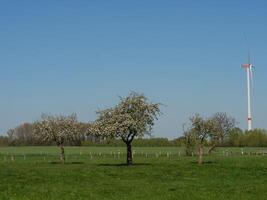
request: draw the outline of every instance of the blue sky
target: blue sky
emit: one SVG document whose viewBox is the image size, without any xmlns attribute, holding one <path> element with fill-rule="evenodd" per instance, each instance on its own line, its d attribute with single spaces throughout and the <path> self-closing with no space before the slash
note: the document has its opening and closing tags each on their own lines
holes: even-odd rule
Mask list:
<svg viewBox="0 0 267 200">
<path fill-rule="evenodd" d="M 241 128 L 246 128 L 246 86 L 245 73 L 241 68 L 241 64 L 246 61 L 248 46 L 251 51 L 253 61 L 256 66 L 254 89 L 254 128 L 267 128 L 266 78 L 267 74 L 267 2 L 263 0 L 251 1 L 216 1 L 212 0 L 200 1 L 159 1 L 155 0 L 119 1 L 102 0 L 96 1 L 59 1 L 1 0 L 0 6 L 0 133 L 5 133 L 8 129 L 25 122 L 30 122 L 40 118 L 41 113 L 62 114 L 77 113 L 81 121 L 91 121 L 95 119 L 95 110 L 111 106 L 118 102 L 118 95 L 125 96 L 131 91 L 144 92 L 152 101 L 164 103 L 163 114 L 157 122 L 153 132 L 155 136 L 174 138 L 182 134 L 182 125 L 193 113 L 200 113 L 206 116 L 219 111 L 228 113 L 236 118 Z"/>
</svg>

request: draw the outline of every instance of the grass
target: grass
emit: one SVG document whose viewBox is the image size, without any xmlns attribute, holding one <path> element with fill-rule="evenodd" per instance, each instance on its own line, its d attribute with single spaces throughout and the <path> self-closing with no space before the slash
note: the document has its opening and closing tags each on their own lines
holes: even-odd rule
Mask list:
<svg viewBox="0 0 267 200">
<path fill-rule="evenodd" d="M 16 148 L 0 148 L 0 199 L 24 200 L 33 199 L 77 199 L 122 200 L 151 199 L 155 200 L 194 199 L 201 199 L 205 200 L 214 199 L 218 200 L 223 199 L 240 199 L 244 200 L 249 199 L 267 199 L 267 192 L 266 188 L 267 176 L 267 155 L 263 155 L 245 154 L 241 156 L 241 149 L 237 148 L 220 149 L 214 154 L 210 156 L 206 156 L 204 165 L 198 167 L 195 157 L 187 157 L 183 156 L 181 148 L 135 148 L 134 166 L 128 167 L 124 165 L 125 159 L 125 155 L 124 148 L 87 147 L 81 148 L 66 148 L 67 158 L 67 162 L 64 166 L 58 163 L 58 149 L 51 147 L 18 147 Z M 245 148 L 243 151 L 248 153 L 253 152 L 263 153 L 267 149 L 257 148 Z M 232 154 L 227 155 L 222 152 L 235 152 Z"/>
</svg>

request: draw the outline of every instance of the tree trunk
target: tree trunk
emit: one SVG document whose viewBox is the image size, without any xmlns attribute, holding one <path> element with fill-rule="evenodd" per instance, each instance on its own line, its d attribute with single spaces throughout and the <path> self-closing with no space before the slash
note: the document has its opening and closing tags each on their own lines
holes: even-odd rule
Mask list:
<svg viewBox="0 0 267 200">
<path fill-rule="evenodd" d="M 215 149 L 217 145 L 215 144 L 213 144 L 213 146 L 209 148 L 208 153 L 208 154 L 212 154 L 210 153 Z"/>
<path fill-rule="evenodd" d="M 61 155 L 60 159 L 63 165 L 65 162 L 65 153 L 64 146 L 62 145 L 60 145 Z"/>
<path fill-rule="evenodd" d="M 131 143 L 127 143 L 127 165 L 129 166 L 133 164 L 132 153 L 132 147 Z"/>
<path fill-rule="evenodd" d="M 204 150 L 202 145 L 199 146 L 198 156 L 199 156 L 198 163 L 200 166 L 203 162 L 203 156 Z"/>
</svg>

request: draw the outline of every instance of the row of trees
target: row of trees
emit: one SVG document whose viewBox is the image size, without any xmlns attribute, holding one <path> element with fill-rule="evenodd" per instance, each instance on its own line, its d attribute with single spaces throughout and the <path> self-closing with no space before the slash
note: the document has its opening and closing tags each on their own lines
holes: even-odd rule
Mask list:
<svg viewBox="0 0 267 200">
<path fill-rule="evenodd" d="M 40 140 L 33 136 L 33 124 L 29 123 L 25 123 L 15 128 L 8 131 L 9 135 L 0 136 L 0 147 L 3 146 L 53 146 L 57 144 L 53 141 L 46 141 Z M 76 142 L 66 142 L 65 145 L 70 146 L 101 146 L 122 147 L 126 145 L 122 140 L 115 138 L 102 138 L 92 135 L 86 135 L 85 133 L 81 133 L 79 138 L 76 138 Z M 137 138 L 132 142 L 133 146 L 140 147 L 179 147 L 183 146 L 184 142 L 182 137 L 176 139 L 170 140 L 167 138 L 156 138 L 151 136 L 146 138 Z M 32 127 L 27 131 L 25 131 L 24 126 Z"/>
<path fill-rule="evenodd" d="M 223 143 L 223 145 L 221 146 L 228 147 L 267 147 L 267 131 L 263 129 L 255 129 L 251 131 L 243 131 L 239 128 L 235 128 L 233 129 L 232 129 Z"/>
<path fill-rule="evenodd" d="M 78 122 L 76 115 L 53 117 L 55 116 L 42 116 L 42 120 L 36 121 L 33 125 L 33 136 L 40 141 L 49 142 L 53 141 L 61 150 L 61 155 L 60 157 L 63 164 L 65 161 L 65 153 L 64 146 L 68 143 L 72 143 L 81 138 L 84 134 L 94 136 L 103 139 L 109 138 L 120 139 L 127 145 L 127 165 L 132 165 L 132 143 L 135 138 L 140 138 L 147 134 L 150 134 L 155 120 L 160 113 L 159 104 L 150 103 L 145 96 L 134 92 L 132 92 L 127 98 L 120 98 L 120 102 L 114 107 L 103 110 L 97 111 L 97 118 L 94 122 L 86 124 Z"/>
<path fill-rule="evenodd" d="M 267 147 L 267 131 L 263 129 L 255 129 L 251 131 L 243 131 L 239 128 L 235 127 L 237 128 L 232 129 L 229 133 L 224 139 L 221 144 L 218 144 L 218 146 L 223 147 Z M 26 123 L 8 131 L 11 135 L 0 136 L 0 146 L 52 146 L 57 145 L 52 141 L 47 142 L 38 140 L 32 134 L 32 128 L 28 130 L 30 131 L 24 132 L 24 126 L 28 126 L 32 127 L 33 124 Z M 155 138 L 151 137 L 145 138 L 137 138 L 133 141 L 132 145 L 138 147 L 184 147 L 186 143 L 185 136 L 180 137 L 172 140 L 165 138 Z M 103 146 L 122 147 L 125 145 L 123 141 L 119 139 L 113 138 L 108 138 L 102 139 L 93 135 L 79 134 L 82 136 L 74 142 L 66 142 L 66 145 L 71 146 Z M 205 146 L 210 147 L 212 146 L 209 141 L 205 141 Z"/>
<path fill-rule="evenodd" d="M 8 130 L 8 140 L 4 137 L 0 138 L 0 142 L 11 142 L 12 145 L 45 145 L 56 145 L 60 148 L 61 154 L 60 158 L 63 164 L 65 161 L 65 153 L 64 146 L 69 145 L 80 145 L 89 141 L 93 143 L 103 144 L 116 143 L 120 144 L 124 143 L 127 148 L 127 164 L 130 165 L 133 163 L 132 156 L 132 146 L 134 139 L 139 144 L 145 141 L 153 141 L 153 139 L 148 140 L 140 139 L 146 135 L 150 136 L 154 122 L 160 114 L 160 104 L 150 102 L 144 95 L 133 92 L 130 95 L 124 98 L 121 97 L 119 103 L 113 107 L 103 110 L 97 111 L 97 118 L 94 122 L 86 123 L 79 122 L 75 114 L 68 116 L 54 116 L 44 115 L 37 121 L 32 124 L 26 123 L 14 129 Z M 217 113 L 209 117 L 203 117 L 197 114 L 190 118 L 188 123 L 184 125 L 184 135 L 181 137 L 171 142 L 166 139 L 154 139 L 163 146 L 176 145 L 184 145 L 186 150 L 187 155 L 198 154 L 198 162 L 202 165 L 204 152 L 204 147 L 208 147 L 208 153 L 220 146 L 240 146 L 267 145 L 267 133 L 263 130 L 256 130 L 249 132 L 244 132 L 236 127 L 236 120 L 225 113 Z"/>
<path fill-rule="evenodd" d="M 172 140 L 170 140 L 167 138 L 156 138 L 151 137 L 147 138 L 137 138 L 134 140 L 133 141 L 132 145 L 138 147 L 175 147 L 179 146 L 180 148 L 183 144 L 182 141 L 176 139 Z M 114 139 L 108 138 L 104 140 L 100 140 L 96 142 L 88 140 L 86 141 L 82 141 L 81 145 L 84 146 L 105 146 L 120 147 L 125 146 L 125 144 L 122 140 L 118 139 Z"/>
</svg>

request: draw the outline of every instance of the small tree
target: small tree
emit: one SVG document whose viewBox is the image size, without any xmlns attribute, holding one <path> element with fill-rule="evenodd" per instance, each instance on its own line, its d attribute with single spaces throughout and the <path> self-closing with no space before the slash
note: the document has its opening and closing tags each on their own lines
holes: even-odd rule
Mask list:
<svg viewBox="0 0 267 200">
<path fill-rule="evenodd" d="M 143 95 L 133 92 L 126 98 L 120 98 L 120 103 L 114 107 L 104 110 L 97 112 L 98 118 L 90 127 L 88 132 L 102 137 L 121 138 L 127 147 L 127 165 L 132 165 L 132 141 L 137 137 L 142 137 L 146 134 L 150 134 L 155 120 L 160 113 L 159 104 L 155 104 L 148 102 L 148 98 Z"/>
<path fill-rule="evenodd" d="M 84 127 L 84 125 L 83 124 L 78 122 L 76 114 L 73 114 L 69 116 L 55 116 L 43 115 L 41 120 L 35 122 L 34 125 L 34 130 L 33 132 L 35 137 L 39 140 L 46 142 L 55 142 L 58 147 L 60 148 L 61 152 L 61 154 L 60 159 L 63 164 L 65 163 L 65 152 L 64 147 L 65 143 L 70 142 L 75 142 L 78 136 L 81 132 Z"/>
<path fill-rule="evenodd" d="M 213 120 L 214 128 L 214 132 L 211 136 L 211 137 L 210 141 L 212 146 L 209 148 L 208 152 L 211 153 L 211 151 L 215 149 L 217 146 L 222 145 L 226 137 L 229 136 L 230 133 L 233 128 L 235 128 L 236 124 L 236 120 L 232 117 L 227 115 L 226 113 L 218 112 L 219 113 L 215 113 L 211 118 L 212 122 Z"/>
<path fill-rule="evenodd" d="M 186 147 L 190 147 L 190 152 L 193 147 L 192 144 L 195 147 L 198 154 L 198 163 L 201 164 L 203 163 L 204 145 L 207 140 L 211 137 L 214 131 L 214 127 L 215 127 L 213 120 L 209 119 L 206 119 L 202 117 L 198 114 L 197 114 L 190 118 L 190 122 L 188 130 L 185 133 L 186 140 L 187 144 L 186 145 L 190 144 L 190 145 Z"/>
</svg>

